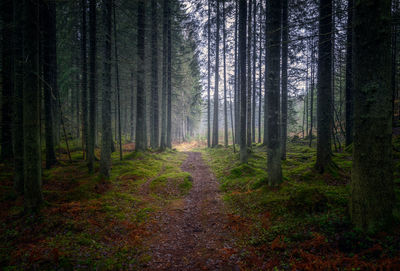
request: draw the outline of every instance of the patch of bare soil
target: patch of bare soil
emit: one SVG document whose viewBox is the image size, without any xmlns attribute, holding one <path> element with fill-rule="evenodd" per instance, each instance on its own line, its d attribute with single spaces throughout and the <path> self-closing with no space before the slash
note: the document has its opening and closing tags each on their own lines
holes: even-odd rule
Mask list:
<svg viewBox="0 0 400 271">
<path fill-rule="evenodd" d="M 153 233 L 152 238 L 148 241 L 151 256 L 152 258 L 144 270 L 240 270 L 236 263 L 237 260 L 232 247 L 232 234 L 228 226 L 229 219 L 227 215 L 219 192 L 217 180 L 203 160 L 200 153 L 192 152 L 188 152 L 188 159 L 181 165 L 182 170 L 190 173 L 193 178 L 193 187 L 187 196 L 182 200 L 175 201 L 160 212 L 156 214 L 155 220 L 158 221 L 150 229 Z"/>
</svg>

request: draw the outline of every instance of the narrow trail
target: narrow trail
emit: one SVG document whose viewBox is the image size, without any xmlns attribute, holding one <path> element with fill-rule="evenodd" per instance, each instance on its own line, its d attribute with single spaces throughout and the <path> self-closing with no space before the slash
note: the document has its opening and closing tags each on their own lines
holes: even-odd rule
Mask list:
<svg viewBox="0 0 400 271">
<path fill-rule="evenodd" d="M 193 178 L 193 187 L 187 196 L 182 200 L 175 202 L 156 215 L 157 225 L 153 229 L 153 236 L 150 241 L 149 247 L 152 258 L 145 270 L 240 270 L 234 263 L 236 258 L 227 252 L 232 251 L 231 245 L 231 233 L 228 226 L 228 218 L 219 192 L 217 180 L 209 168 L 204 162 L 200 153 L 194 152 L 187 152 L 188 157 L 181 167 L 183 171 L 189 172 Z"/>
</svg>

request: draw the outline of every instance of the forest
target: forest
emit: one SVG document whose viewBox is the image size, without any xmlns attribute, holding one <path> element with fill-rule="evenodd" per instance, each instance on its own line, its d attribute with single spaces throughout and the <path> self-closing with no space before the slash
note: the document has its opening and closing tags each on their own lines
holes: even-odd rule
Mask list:
<svg viewBox="0 0 400 271">
<path fill-rule="evenodd" d="M 367 270 L 400 270 L 400 57 L 400 0 L 1 0 L 0 8 L 0 270 Z"/>
</svg>

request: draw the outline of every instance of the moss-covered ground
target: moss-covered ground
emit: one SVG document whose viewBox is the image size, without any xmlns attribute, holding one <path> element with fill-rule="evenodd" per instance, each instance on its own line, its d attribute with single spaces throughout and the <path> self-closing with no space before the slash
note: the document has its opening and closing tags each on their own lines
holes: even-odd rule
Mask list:
<svg viewBox="0 0 400 271">
<path fill-rule="evenodd" d="M 82 151 L 72 146 L 72 163 L 68 162 L 65 149 L 59 157 L 59 164 L 53 168 L 43 172 L 43 192 L 45 203 L 40 215 L 28 216 L 23 214 L 23 199 L 15 197 L 12 191 L 12 170 L 1 164 L 0 177 L 0 261 L 1 270 L 116 270 L 140 269 L 143 263 L 147 262 L 149 257 L 141 242 L 148 236 L 147 225 L 152 222 L 152 215 L 170 202 L 183 197 L 191 187 L 190 174 L 181 171 L 180 167 L 187 155 L 173 150 L 162 153 L 150 152 L 125 152 L 121 162 L 118 153 L 113 154 L 112 174 L 110 180 L 104 180 L 97 173 L 98 166 L 96 162 L 96 174 L 88 175 L 86 164 L 82 159 Z"/>
<path fill-rule="evenodd" d="M 352 227 L 348 214 L 349 186 L 352 162 L 350 152 L 334 153 L 334 161 L 338 168 L 322 175 L 314 170 L 316 154 L 314 148 L 309 148 L 304 142 L 288 145 L 287 159 L 282 162 L 284 180 L 280 187 L 271 188 L 267 186 L 266 159 L 266 147 L 259 145 L 253 145 L 248 164 L 239 164 L 239 153 L 234 154 L 232 148 L 197 149 L 203 153 L 206 160 L 219 179 L 225 200 L 232 214 L 231 223 L 238 236 L 238 252 L 242 260 L 243 267 L 248 270 L 374 270 L 400 270 L 400 232 L 398 227 L 389 232 L 366 235 Z M 400 166 L 399 153 L 395 153 L 395 170 L 397 201 L 400 204 Z M 396 211 L 398 215 L 399 204 Z"/>
</svg>

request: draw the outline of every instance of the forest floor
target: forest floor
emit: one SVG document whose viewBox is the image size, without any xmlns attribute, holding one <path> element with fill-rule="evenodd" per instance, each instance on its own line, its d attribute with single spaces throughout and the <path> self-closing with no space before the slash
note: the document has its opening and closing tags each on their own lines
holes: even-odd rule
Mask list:
<svg viewBox="0 0 400 271">
<path fill-rule="evenodd" d="M 178 145 L 176 149 L 163 152 L 132 152 L 132 144 L 124 145 L 124 159 L 120 162 L 118 153 L 113 153 L 113 166 L 111 180 L 105 180 L 95 175 L 89 175 L 78 144 L 72 145 L 72 163 L 67 161 L 64 147 L 59 149 L 59 165 L 43 172 L 43 192 L 46 203 L 40 215 L 28 216 L 23 214 L 23 200 L 12 192 L 12 169 L 0 163 L 0 270 L 60 270 L 202 270 L 374 270 L 380 268 L 384 270 L 400 270 L 400 228 L 396 227 L 390 232 L 366 235 L 351 226 L 347 213 L 351 160 L 351 154 L 345 151 L 335 153 L 334 160 L 340 170 L 321 175 L 314 170 L 315 150 L 300 140 L 288 145 L 287 159 L 282 163 L 284 180 L 280 188 L 269 188 L 266 184 L 266 147 L 257 144 L 253 144 L 248 165 L 240 164 L 238 153 L 234 153 L 231 147 L 205 148 L 203 144 L 196 142 Z M 397 203 L 395 216 L 399 219 L 400 201 L 400 153 L 395 152 L 395 179 Z M 394 142 L 400 146 L 400 137 Z"/>
</svg>

